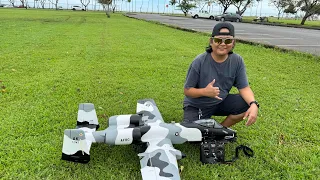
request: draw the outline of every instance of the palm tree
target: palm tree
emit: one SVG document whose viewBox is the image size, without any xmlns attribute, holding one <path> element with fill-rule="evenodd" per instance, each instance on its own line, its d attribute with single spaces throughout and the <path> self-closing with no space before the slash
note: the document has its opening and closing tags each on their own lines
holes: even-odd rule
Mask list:
<svg viewBox="0 0 320 180">
<path fill-rule="evenodd" d="M 127 0 L 127 1 L 129 4 L 129 9 L 128 7 L 130 13 L 130 8 L 131 0 Z"/>
<path fill-rule="evenodd" d="M 122 4 L 123 6 L 123 0 L 121 0 L 121 11 L 123 11 Z"/>
<path fill-rule="evenodd" d="M 258 4 L 256 10 L 256 15 L 257 17 L 257 13 L 260 1 L 263 1 L 261 0 L 257 0 Z"/>
<path fill-rule="evenodd" d="M 260 12 L 260 16 L 261 18 L 262 6 L 262 1 L 264 0 L 260 0 L 261 2 Z"/>
<path fill-rule="evenodd" d="M 142 3 L 140 7 L 140 14 L 142 12 L 143 0 Z"/>
<path fill-rule="evenodd" d="M 170 0 L 169 4 L 172 6 L 172 14 L 174 14 L 174 8 L 177 3 L 177 1 L 175 0 Z"/>
</svg>

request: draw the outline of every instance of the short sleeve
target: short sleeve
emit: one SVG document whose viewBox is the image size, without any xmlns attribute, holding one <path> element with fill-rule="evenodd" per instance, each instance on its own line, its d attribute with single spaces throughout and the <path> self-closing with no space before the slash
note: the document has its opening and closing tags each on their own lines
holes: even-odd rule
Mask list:
<svg viewBox="0 0 320 180">
<path fill-rule="evenodd" d="M 239 59 L 240 57 L 239 61 L 239 65 L 237 69 L 235 80 L 234 86 L 239 89 L 241 89 L 247 87 L 249 85 L 246 73 L 246 70 L 244 62 L 242 58 L 240 56 Z"/>
<path fill-rule="evenodd" d="M 190 88 L 197 87 L 198 82 L 199 80 L 199 76 L 200 76 L 196 69 L 193 66 L 193 64 L 191 64 L 188 70 L 185 83 L 184 88 L 188 88 L 186 89 Z"/>
</svg>

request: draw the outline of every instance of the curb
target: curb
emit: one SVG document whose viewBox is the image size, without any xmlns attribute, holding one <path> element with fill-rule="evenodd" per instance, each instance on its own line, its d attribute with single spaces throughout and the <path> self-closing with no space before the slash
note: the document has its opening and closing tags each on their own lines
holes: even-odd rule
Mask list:
<svg viewBox="0 0 320 180">
<path fill-rule="evenodd" d="M 313 54 L 311 54 L 294 50 L 280 47 L 273 45 L 261 43 L 259 43 L 247 40 L 235 38 L 237 42 L 239 42 L 245 44 L 257 46 L 261 46 L 266 48 L 271 49 L 282 52 L 287 53 L 292 53 L 310 57 L 311 58 L 315 58 L 318 60 L 320 60 L 320 56 Z M 150 20 L 141 19 L 129 16 L 130 15 L 129 13 L 125 14 L 122 14 L 125 16 L 129 18 L 130 18 L 143 21 L 165 26 L 171 28 L 181 30 L 186 32 L 190 32 L 208 36 L 212 35 L 209 33 L 201 32 L 194 30 L 180 27 L 172 25 L 164 24 L 160 22 L 156 21 Z M 135 15 L 134 13 L 130 13 L 133 15 Z"/>
</svg>

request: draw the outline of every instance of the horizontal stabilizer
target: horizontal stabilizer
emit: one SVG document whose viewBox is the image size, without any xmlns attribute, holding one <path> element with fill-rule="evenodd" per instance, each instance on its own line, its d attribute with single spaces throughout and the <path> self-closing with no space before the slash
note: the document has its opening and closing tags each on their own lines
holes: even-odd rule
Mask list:
<svg viewBox="0 0 320 180">
<path fill-rule="evenodd" d="M 63 146 L 62 151 L 62 159 L 65 160 L 82 163 L 88 163 L 90 160 L 90 156 L 89 152 L 91 144 L 92 143 L 88 144 L 86 140 L 85 132 L 83 130 L 79 129 L 66 129 L 64 132 Z"/>
<path fill-rule="evenodd" d="M 82 103 L 80 104 L 79 105 L 78 115 L 77 122 L 77 128 L 88 127 L 86 128 L 96 129 L 96 131 L 99 127 L 98 119 L 96 113 L 94 106 L 94 104 L 90 103 Z"/>
</svg>

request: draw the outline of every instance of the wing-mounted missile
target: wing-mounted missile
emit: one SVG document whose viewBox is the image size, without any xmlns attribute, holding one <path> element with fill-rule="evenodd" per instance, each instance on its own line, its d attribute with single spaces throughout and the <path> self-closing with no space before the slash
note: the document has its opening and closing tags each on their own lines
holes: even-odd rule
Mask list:
<svg viewBox="0 0 320 180">
<path fill-rule="evenodd" d="M 76 129 L 67 129 L 64 131 L 64 135 L 62 153 L 62 159 L 65 160 L 83 163 L 88 163 L 90 160 L 90 153 L 89 153 L 92 142 L 101 141 L 101 138 L 99 140 L 99 134 L 94 136 L 93 134 L 99 127 L 98 121 L 95 109 L 93 104 L 89 103 L 83 103 L 79 105 L 78 116 L 77 120 Z M 103 135 L 105 133 L 99 133 Z M 102 139 L 104 142 L 104 136 Z"/>
</svg>

